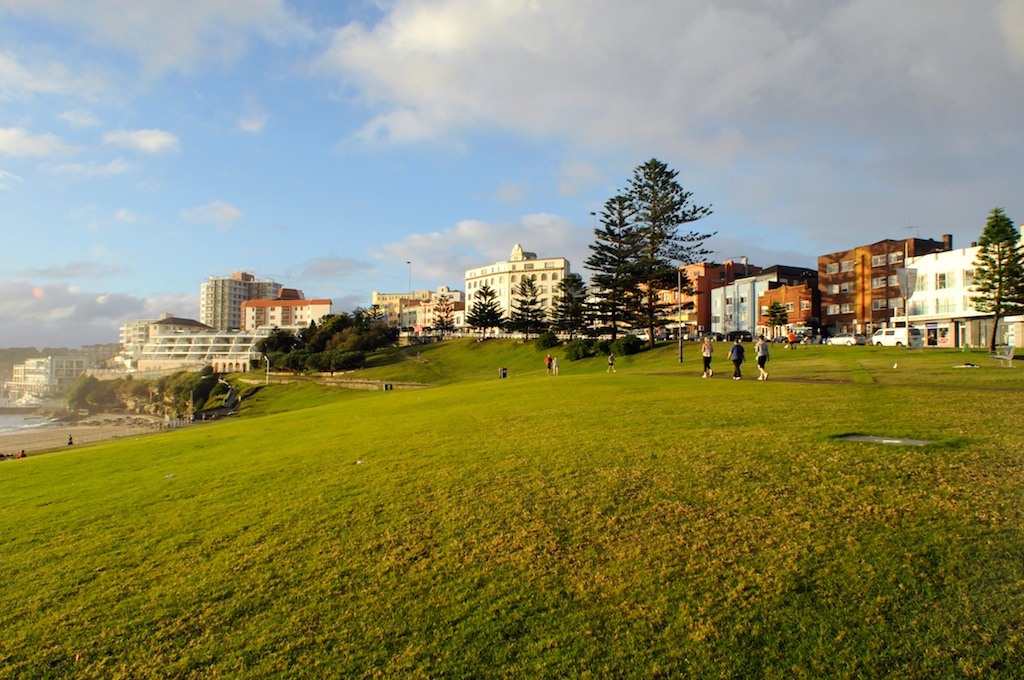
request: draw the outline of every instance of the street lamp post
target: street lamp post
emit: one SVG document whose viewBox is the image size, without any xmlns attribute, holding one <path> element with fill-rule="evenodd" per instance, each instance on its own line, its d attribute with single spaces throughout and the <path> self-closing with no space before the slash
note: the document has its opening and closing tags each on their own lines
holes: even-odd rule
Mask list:
<svg viewBox="0 0 1024 680">
<path fill-rule="evenodd" d="M 676 331 L 678 338 L 678 358 L 679 364 L 683 362 L 682 312 L 681 280 L 681 268 L 677 270 L 677 295 L 678 307 Z"/>
</svg>

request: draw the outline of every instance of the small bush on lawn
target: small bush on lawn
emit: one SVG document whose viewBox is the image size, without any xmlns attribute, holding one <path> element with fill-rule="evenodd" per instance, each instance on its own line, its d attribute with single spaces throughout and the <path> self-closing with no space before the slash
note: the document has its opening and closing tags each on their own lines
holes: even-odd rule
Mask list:
<svg viewBox="0 0 1024 680">
<path fill-rule="evenodd" d="M 626 335 L 617 339 L 611 343 L 611 351 L 618 355 L 623 356 L 637 353 L 643 348 L 643 342 L 638 337 L 631 335 Z"/>
<path fill-rule="evenodd" d="M 535 341 L 536 348 L 540 350 L 544 350 L 556 347 L 560 344 L 558 337 L 553 333 L 549 331 L 546 331 L 539 336 Z"/>
<path fill-rule="evenodd" d="M 567 345 L 565 355 L 567 360 L 574 361 L 586 358 L 593 355 L 592 342 L 582 338 L 576 338 Z"/>
</svg>

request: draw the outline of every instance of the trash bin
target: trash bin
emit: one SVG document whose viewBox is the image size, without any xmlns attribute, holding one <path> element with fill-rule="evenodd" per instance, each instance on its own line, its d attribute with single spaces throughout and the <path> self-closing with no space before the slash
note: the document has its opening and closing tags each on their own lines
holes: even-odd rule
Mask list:
<svg viewBox="0 0 1024 680">
<path fill-rule="evenodd" d="M 499 369 L 499 378 L 502 379 L 507 378 L 507 368 L 503 367 L 502 367 L 500 368 Z"/>
</svg>

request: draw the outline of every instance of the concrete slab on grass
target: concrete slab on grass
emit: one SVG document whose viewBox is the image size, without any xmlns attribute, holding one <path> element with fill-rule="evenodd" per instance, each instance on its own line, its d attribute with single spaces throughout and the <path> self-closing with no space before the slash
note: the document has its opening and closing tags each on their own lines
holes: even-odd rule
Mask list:
<svg viewBox="0 0 1024 680">
<path fill-rule="evenodd" d="M 913 446 L 923 446 L 932 442 L 926 440 L 922 440 L 864 435 L 846 435 L 839 438 L 844 440 L 892 445 Z"/>
</svg>

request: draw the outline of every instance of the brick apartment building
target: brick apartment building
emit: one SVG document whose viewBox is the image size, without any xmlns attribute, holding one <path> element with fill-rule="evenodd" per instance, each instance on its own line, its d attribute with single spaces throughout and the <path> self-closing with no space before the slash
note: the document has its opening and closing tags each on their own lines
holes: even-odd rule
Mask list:
<svg viewBox="0 0 1024 680">
<path fill-rule="evenodd" d="M 783 305 L 787 313 L 787 326 L 812 326 L 815 320 L 821 322 L 821 298 L 817 275 L 800 281 L 768 289 L 758 299 L 759 314 L 758 319 L 758 330 L 773 338 L 777 330 L 769 327 L 768 311 L 772 304 L 777 302 Z"/>
<path fill-rule="evenodd" d="M 871 334 L 876 328 L 896 325 L 894 317 L 904 314 L 904 301 L 900 292 L 897 271 L 904 266 L 904 258 L 952 250 L 952 235 L 943 235 L 942 240 L 911 238 L 903 240 L 889 239 L 818 257 L 818 276 L 821 299 L 822 325 L 828 327 L 830 333 L 853 332 Z"/>
</svg>

